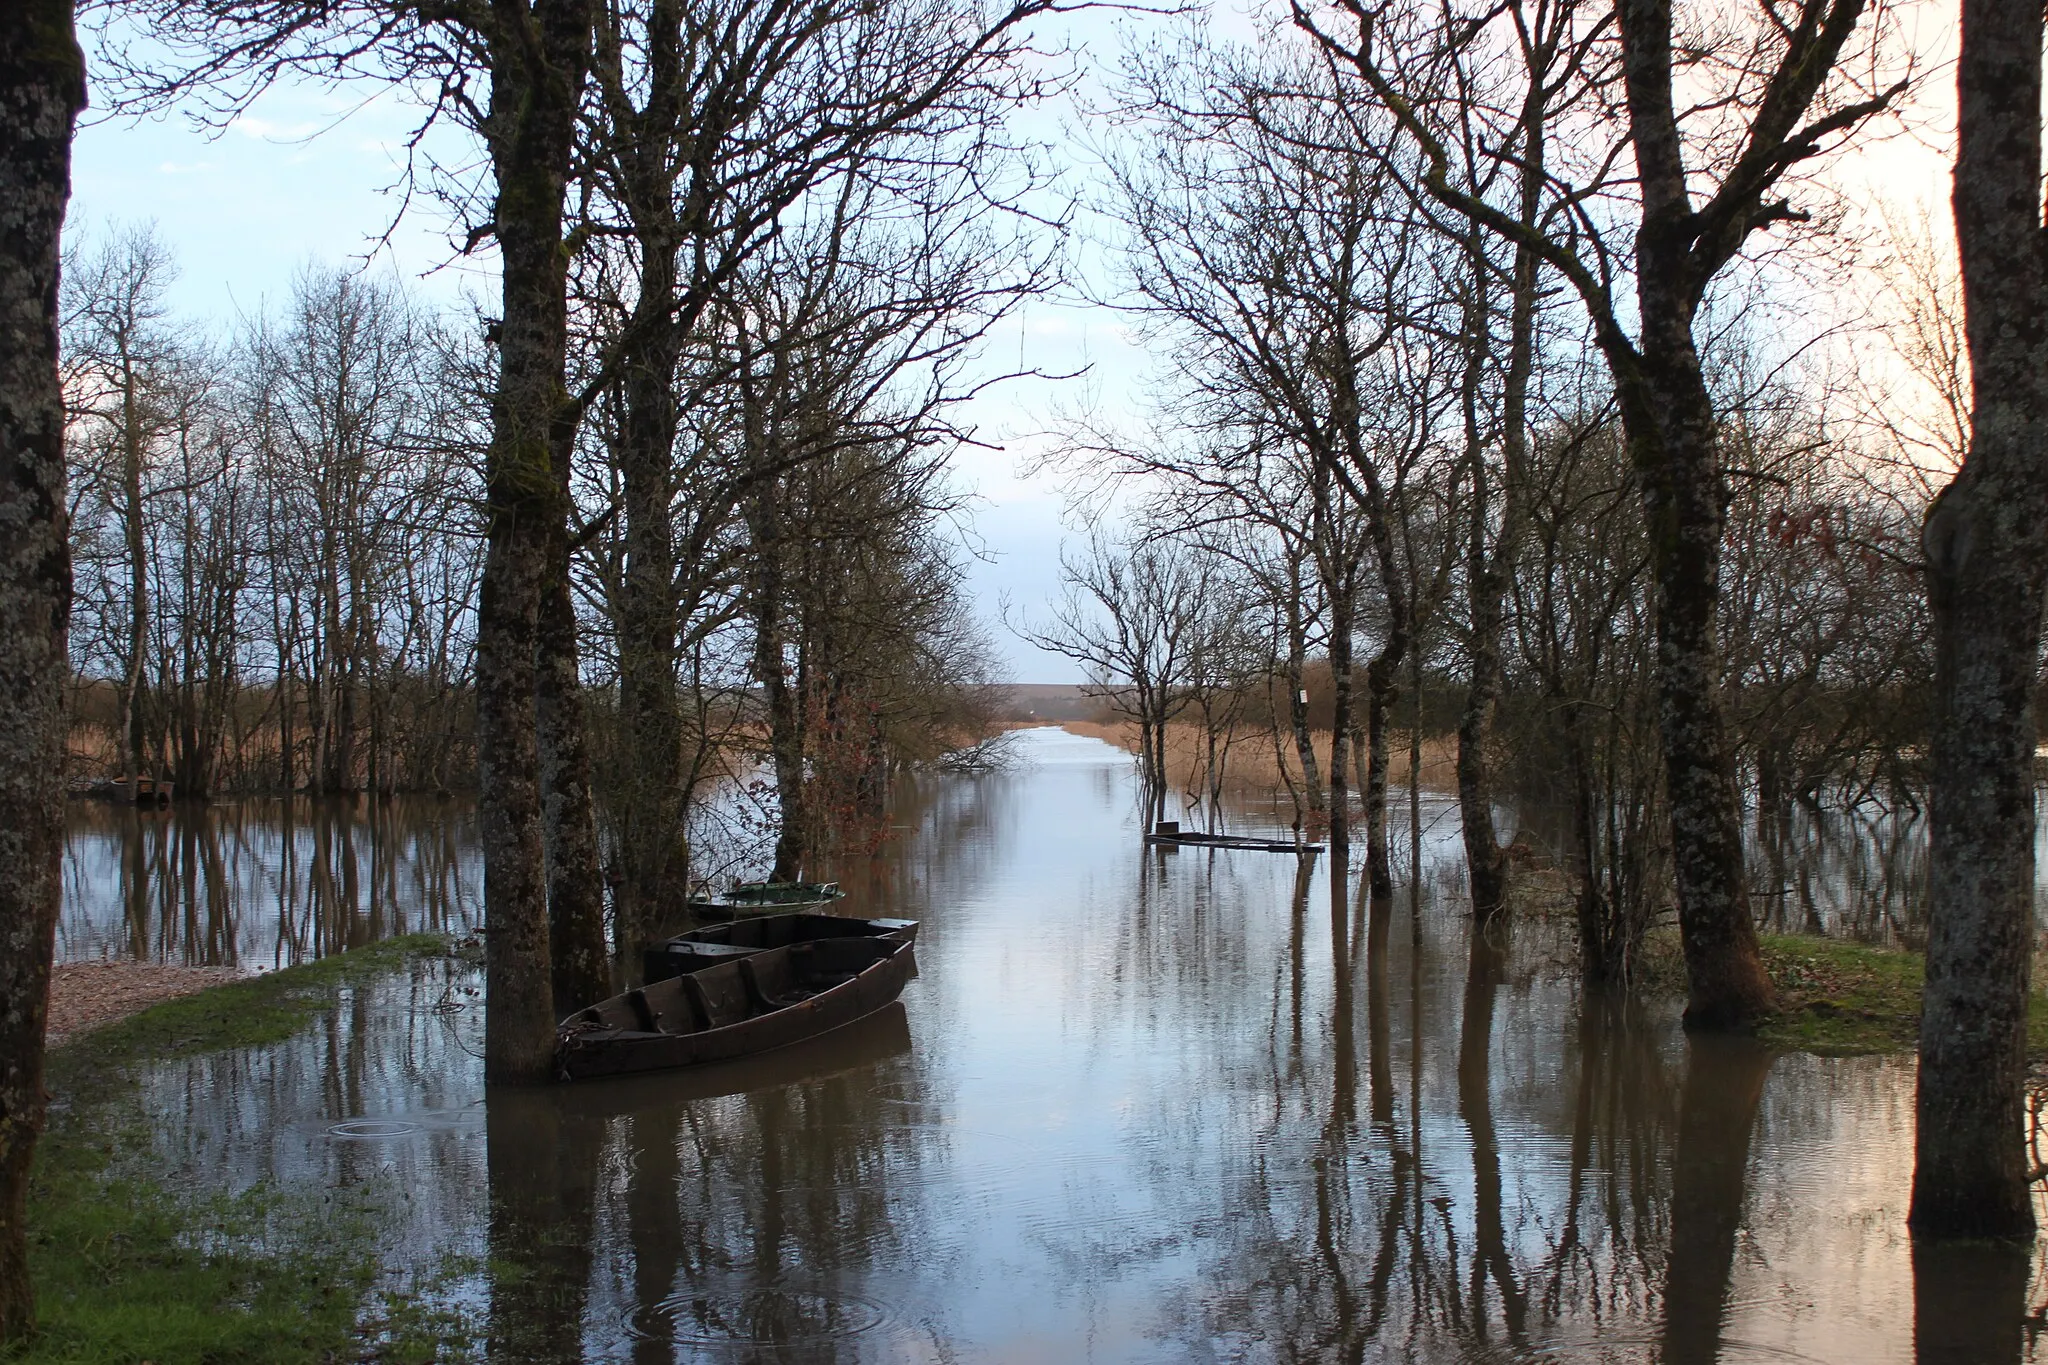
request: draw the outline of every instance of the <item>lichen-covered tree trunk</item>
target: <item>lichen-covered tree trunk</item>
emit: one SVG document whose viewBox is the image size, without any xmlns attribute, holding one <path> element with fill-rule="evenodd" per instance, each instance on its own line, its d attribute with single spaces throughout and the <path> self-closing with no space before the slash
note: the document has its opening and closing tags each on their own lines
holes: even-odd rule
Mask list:
<svg viewBox="0 0 2048 1365">
<path fill-rule="evenodd" d="M 554 1022 L 537 727 L 537 656 L 542 599 L 550 574 L 550 549 L 566 517 L 554 464 L 561 423 L 572 420 L 565 395 L 567 261 L 561 218 L 573 149 L 576 111 L 587 70 L 592 14 L 590 0 L 537 0 L 533 6 L 499 7 L 489 34 L 492 86 L 487 132 L 496 183 L 494 226 L 503 264 L 498 383 L 492 402 L 492 437 L 486 464 L 487 550 L 478 610 L 476 679 L 480 828 L 486 899 L 486 1077 L 499 1082 L 540 1081 L 551 1074 Z"/>
<path fill-rule="evenodd" d="M 1958 81 L 1960 134 L 1954 198 L 1973 386 L 1971 443 L 1963 468 L 1929 511 L 1923 535 L 1937 656 L 1930 753 L 1930 914 L 1920 1046 L 1915 1174 L 1910 1223 L 1916 1237 L 2022 1237 L 2034 1229 L 2023 1134 L 2026 1018 L 2035 893 L 2034 689 L 2038 676 L 2044 576 L 2048 576 L 2048 330 L 2040 195 L 2042 10 L 2023 0 L 1964 0 Z"/>
<path fill-rule="evenodd" d="M 17 1340 L 33 1328 L 34 1303 L 26 1256 L 24 1219 L 30 1166 L 44 1119 L 43 1060 L 49 978 L 60 893 L 68 617 L 71 589 L 57 321 L 60 237 L 70 189 L 70 142 L 74 118 L 84 102 L 84 73 L 69 0 L 18 0 L 0 8 L 0 1345 Z"/>
<path fill-rule="evenodd" d="M 1657 668 L 1660 724 L 1682 945 L 1688 976 L 1687 1027 L 1743 1030 L 1774 1009 L 1774 993 L 1763 967 L 1751 915 L 1743 857 L 1741 808 L 1722 710 L 1722 672 L 1719 633 L 1720 571 L 1726 488 L 1719 462 L 1715 417 L 1688 328 L 1673 327 L 1654 345 L 1646 324 L 1645 377 L 1622 402 L 1632 459 L 1640 476 L 1657 591 Z"/>
<path fill-rule="evenodd" d="M 674 450 L 679 416 L 672 386 L 677 370 L 677 331 L 663 320 L 641 318 L 622 384 L 625 410 L 618 454 L 623 491 L 625 560 L 619 616 L 623 789 L 617 818 L 619 874 L 617 934 L 620 959 L 631 965 L 652 933 L 678 915 L 686 901 L 687 849 L 683 834 L 682 722 L 677 691 L 678 612 L 675 593 Z M 673 251 L 664 232 L 642 234 L 642 310 L 655 298 L 666 310 L 676 289 Z"/>
<path fill-rule="evenodd" d="M 1741 227 L 1706 229 L 1689 179 L 1673 77 L 1674 6 L 1670 0 L 1623 0 L 1617 10 L 1630 124 L 1642 201 L 1642 221 L 1634 242 L 1639 341 L 1631 347 L 1608 312 L 1596 316 L 1596 337 L 1614 374 L 1628 448 L 1639 479 L 1657 594 L 1657 664 L 1661 735 L 1681 936 L 1689 983 L 1688 1028 L 1744 1030 L 1775 1007 L 1774 994 L 1762 965 L 1750 912 L 1741 839 L 1741 807 L 1722 709 L 1719 616 L 1721 555 L 1728 491 L 1721 465 L 1717 417 L 1692 330 L 1706 287 L 1755 224 L 1769 220 L 1727 194 L 1760 196 L 1760 176 L 1733 176 L 1710 206 L 1718 214 L 1735 214 Z M 1797 119 L 1855 22 L 1854 3 L 1829 21 L 1827 43 L 1808 53 L 1771 117 Z M 1775 123 L 1758 136 L 1783 138 Z"/>
<path fill-rule="evenodd" d="M 559 1018 L 611 994 L 611 976 L 604 927 L 603 876 L 597 836 L 574 609 L 569 577 L 571 555 L 565 528 L 559 531 L 541 609 L 537 685 L 537 719 L 547 869 L 553 1009 Z"/>
</svg>

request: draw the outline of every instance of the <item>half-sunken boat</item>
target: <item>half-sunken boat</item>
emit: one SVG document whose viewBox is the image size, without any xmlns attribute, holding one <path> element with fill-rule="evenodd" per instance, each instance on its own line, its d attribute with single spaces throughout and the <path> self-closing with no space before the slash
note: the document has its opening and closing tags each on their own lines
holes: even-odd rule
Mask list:
<svg viewBox="0 0 2048 1365">
<path fill-rule="evenodd" d="M 1209 847 L 1271 852 L 1304 853 L 1321 853 L 1324 849 L 1324 844 L 1302 843 L 1247 836 L 1239 836 L 1180 829 L 1178 822 L 1161 820 L 1145 838 L 1147 845 L 1166 847 Z"/>
<path fill-rule="evenodd" d="M 706 919 L 731 919 L 743 916 L 770 914 L 825 905 L 843 898 L 845 893 L 835 882 L 739 882 L 718 894 L 690 897 L 688 907 L 693 914 Z"/>
<path fill-rule="evenodd" d="M 717 963 L 800 942 L 832 938 L 876 938 L 913 942 L 919 925 L 915 920 L 884 918 L 865 919 L 808 911 L 799 911 L 732 920 L 714 924 L 668 939 L 643 951 L 643 980 L 652 983 Z"/>
<path fill-rule="evenodd" d="M 861 1018 L 896 1000 L 916 969 L 912 943 L 883 937 L 841 937 L 810 940 L 757 952 L 628 991 L 568 1017 L 558 1029 L 555 1060 L 560 1077 L 570 1080 L 691 1066 L 733 1060 L 813 1038 Z"/>
</svg>

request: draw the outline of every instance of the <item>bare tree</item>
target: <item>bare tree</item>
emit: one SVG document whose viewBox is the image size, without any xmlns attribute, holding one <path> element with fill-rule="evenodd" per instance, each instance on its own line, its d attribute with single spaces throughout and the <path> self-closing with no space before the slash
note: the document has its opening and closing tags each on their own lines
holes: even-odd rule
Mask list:
<svg viewBox="0 0 2048 1365">
<path fill-rule="evenodd" d="M 152 474 L 176 399 L 172 390 L 180 341 L 168 324 L 162 294 L 176 276 L 169 252 L 146 224 L 116 231 L 89 256 L 71 260 L 64 296 L 67 399 L 74 413 L 81 495 L 91 495 L 108 514 L 116 534 L 105 538 L 120 581 L 98 596 L 108 625 L 120 620 L 123 638 L 104 637 L 118 662 L 118 745 L 125 773 L 140 777 L 145 769 L 146 685 L 152 622 L 148 533 Z"/>
<path fill-rule="evenodd" d="M 702 439 L 701 407 L 715 407 L 729 353 L 700 345 L 706 311 L 734 291 L 754 257 L 822 203 L 842 221 L 895 218 L 914 204 L 930 224 L 956 222 L 968 208 L 1002 210 L 1005 153 L 999 126 L 1009 108 L 1036 97 L 1047 81 L 1024 61 L 1024 24 L 1052 7 L 1042 0 L 984 9 L 950 0 L 794 7 L 777 0 L 732 0 L 694 5 L 655 0 L 608 5 L 599 28 L 588 129 L 593 241 L 608 244 L 580 266 L 600 357 L 592 369 L 611 409 L 606 456 L 618 469 L 616 499 L 625 529 L 613 603 L 623 718 L 640 737 L 624 757 L 617 821 L 620 949 L 629 961 L 645 925 L 680 912 L 687 881 L 683 731 L 676 670 L 691 648 L 693 608 L 733 599 L 719 585 L 728 568 L 714 551 L 762 480 L 777 477 Z"/>
<path fill-rule="evenodd" d="M 14 1344 L 34 1327 L 34 1299 L 27 1261 L 26 1210 L 30 1168 L 48 1102 L 43 1086 L 44 1025 L 61 883 L 67 615 L 71 580 L 66 529 L 64 406 L 60 380 L 58 315 L 60 238 L 69 192 L 72 125 L 85 100 L 84 72 L 68 0 L 26 0 L 0 9 L 0 299 L 0 754 L 0 959 L 0 1343 Z"/>
<path fill-rule="evenodd" d="M 1124 463 L 1183 480 L 1225 500 L 1237 489 L 1249 511 L 1275 479 L 1298 495 L 1297 517 L 1328 613 L 1323 636 L 1336 690 L 1327 809 L 1333 849 L 1348 846 L 1355 643 L 1368 586 L 1385 600 L 1379 651 L 1365 669 L 1366 752 L 1360 765 L 1369 876 L 1382 895 L 1392 891 L 1385 830 L 1388 725 L 1413 617 L 1399 547 L 1406 481 L 1429 449 L 1446 394 L 1426 348 L 1393 344 L 1418 305 L 1417 232 L 1371 129 L 1350 116 L 1328 74 L 1316 63 L 1254 62 L 1197 48 L 1134 55 L 1126 100 L 1152 136 L 1145 155 L 1111 159 L 1132 287 L 1121 303 L 1150 325 L 1169 350 L 1176 415 L 1198 434 L 1189 452 L 1124 451 Z M 1304 776 L 1316 770 L 1303 715 L 1296 716 Z"/>
<path fill-rule="evenodd" d="M 1755 942 L 1743 866 L 1741 806 L 1723 712 L 1718 610 L 1726 477 L 1715 408 L 1694 329 L 1712 286 L 1760 232 L 1808 217 L 1780 193 L 1791 175 L 1891 105 L 1905 85 L 1878 79 L 1864 0 L 1803 0 L 1789 15 L 1764 5 L 1747 26 L 1690 24 L 1671 0 L 1620 0 L 1610 9 L 1565 2 L 1563 22 L 1552 20 L 1550 0 L 1445 16 L 1406 33 L 1389 14 L 1360 0 L 1340 0 L 1333 12 L 1296 0 L 1294 17 L 1399 125 L 1427 163 L 1423 183 L 1432 201 L 1536 255 L 1578 294 L 1614 383 L 1651 534 L 1657 590 L 1663 745 L 1690 996 L 1686 1018 L 1692 1027 L 1743 1028 L 1775 1003 Z M 1473 82 L 1444 75 L 1498 57 L 1514 63 L 1521 88 L 1555 91 L 1543 104 L 1554 146 L 1581 135 L 1571 157 L 1547 160 L 1543 214 L 1517 216 L 1459 184 L 1438 101 L 1472 89 Z M 1706 74 L 1708 90 L 1687 104 L 1677 94 L 1681 71 Z M 1489 154 L 1507 161 L 1523 154 L 1521 138 L 1496 139 Z M 1619 290 L 1632 284 L 1637 328 L 1627 327 Z"/>
<path fill-rule="evenodd" d="M 1095 532 L 1081 558 L 1061 557 L 1065 592 L 1045 623 L 1022 622 L 1012 627 L 1033 644 L 1077 662 L 1088 673 L 1091 684 L 1114 710 L 1137 723 L 1144 826 L 1148 833 L 1165 814 L 1170 785 L 1166 761 L 1167 727 L 1187 704 L 1184 677 L 1197 628 L 1204 589 L 1199 557 L 1185 541 L 1171 537 L 1118 541 Z"/>
</svg>

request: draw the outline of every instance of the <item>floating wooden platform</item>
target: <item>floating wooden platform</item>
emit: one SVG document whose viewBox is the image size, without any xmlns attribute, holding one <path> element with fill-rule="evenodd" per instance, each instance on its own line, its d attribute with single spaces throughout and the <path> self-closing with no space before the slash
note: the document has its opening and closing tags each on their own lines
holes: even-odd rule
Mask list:
<svg viewBox="0 0 2048 1365">
<path fill-rule="evenodd" d="M 1253 851 L 1313 854 L 1324 851 L 1324 844 L 1300 843 L 1263 838 L 1180 830 L 1177 822 L 1161 821 L 1152 832 L 1144 836 L 1147 845 L 1166 847 L 1204 847 L 1237 849 Z"/>
</svg>

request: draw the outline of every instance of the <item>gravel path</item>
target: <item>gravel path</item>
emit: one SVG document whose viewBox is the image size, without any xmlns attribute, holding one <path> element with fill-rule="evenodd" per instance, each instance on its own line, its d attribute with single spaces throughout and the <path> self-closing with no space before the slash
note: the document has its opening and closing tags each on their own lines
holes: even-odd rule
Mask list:
<svg viewBox="0 0 2048 1365">
<path fill-rule="evenodd" d="M 52 1046 L 72 1034 L 102 1027 L 164 1000 L 189 994 L 239 978 L 242 974 L 233 968 L 172 966 L 128 962 L 62 963 L 53 969 L 47 1039 Z"/>
</svg>

